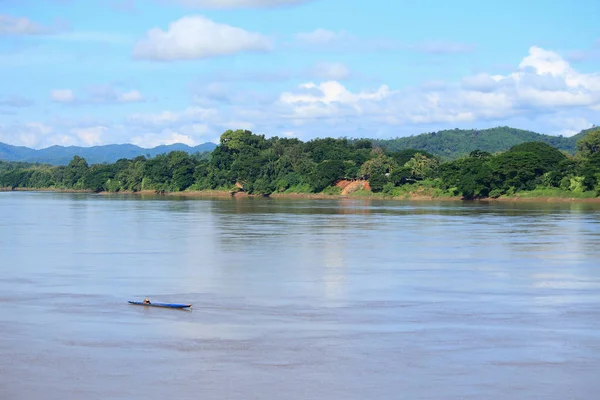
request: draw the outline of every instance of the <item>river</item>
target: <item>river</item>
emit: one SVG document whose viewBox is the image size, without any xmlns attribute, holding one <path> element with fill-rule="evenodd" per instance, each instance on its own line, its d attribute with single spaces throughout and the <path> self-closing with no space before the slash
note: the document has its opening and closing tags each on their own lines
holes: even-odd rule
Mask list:
<svg viewBox="0 0 600 400">
<path fill-rule="evenodd" d="M 414 202 L 345 199 L 323 200 L 261 199 L 201 199 L 143 196 L 21 192 L 0 193 L 0 400 L 124 399 L 229 399 L 489 399 L 598 399 L 600 388 L 600 208 L 597 204 Z M 192 311 L 139 307 L 126 303 L 149 296 L 152 301 L 193 303 Z"/>
</svg>

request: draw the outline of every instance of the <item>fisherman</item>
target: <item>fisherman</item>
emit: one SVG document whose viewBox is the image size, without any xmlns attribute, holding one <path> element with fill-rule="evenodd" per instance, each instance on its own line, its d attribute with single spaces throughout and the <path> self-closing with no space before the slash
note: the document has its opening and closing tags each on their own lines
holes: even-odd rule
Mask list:
<svg viewBox="0 0 600 400">
<path fill-rule="evenodd" d="M 151 303 L 149 299 L 149 298 L 146 297 L 143 302 L 143 304 L 149 304 Z"/>
</svg>

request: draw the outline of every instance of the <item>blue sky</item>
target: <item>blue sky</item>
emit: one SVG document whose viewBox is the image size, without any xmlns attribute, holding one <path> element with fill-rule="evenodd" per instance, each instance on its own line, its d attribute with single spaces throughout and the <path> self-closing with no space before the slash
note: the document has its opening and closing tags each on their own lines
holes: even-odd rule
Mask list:
<svg viewBox="0 0 600 400">
<path fill-rule="evenodd" d="M 483 128 L 504 125 L 551 134 L 571 135 L 600 121 L 600 2 L 583 0 L 563 1 L 438 1 L 269 0 L 0 0 L 0 142 L 39 148 L 55 145 L 93 145 L 130 142 L 144 147 L 180 142 L 192 145 L 215 140 L 227 129 L 248 129 L 267 136 L 288 136 L 303 139 L 331 136 L 386 138 L 454 128 Z"/>
</svg>

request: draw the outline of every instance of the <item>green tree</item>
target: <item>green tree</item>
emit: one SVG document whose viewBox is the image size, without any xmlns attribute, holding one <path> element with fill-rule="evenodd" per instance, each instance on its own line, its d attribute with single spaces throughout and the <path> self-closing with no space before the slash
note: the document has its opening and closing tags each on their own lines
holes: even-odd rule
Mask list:
<svg viewBox="0 0 600 400">
<path fill-rule="evenodd" d="M 421 180 L 434 177 L 434 175 L 437 171 L 439 163 L 436 159 L 428 157 L 420 153 L 416 153 L 411 159 L 404 164 L 404 167 L 410 169 L 413 180 Z"/>
<path fill-rule="evenodd" d="M 195 165 L 193 159 L 186 152 L 180 151 L 173 151 L 168 154 L 168 164 L 169 168 L 172 172 L 171 190 L 176 191 L 182 191 L 191 186 L 194 182 Z"/>
<path fill-rule="evenodd" d="M 151 190 L 164 191 L 168 190 L 171 183 L 172 173 L 171 169 L 169 167 L 169 158 L 164 154 L 160 154 L 155 157 L 148 160 L 144 165 L 144 169 L 143 190 Z"/>
<path fill-rule="evenodd" d="M 417 154 L 420 154 L 426 157 L 432 159 L 436 157 L 427 152 L 422 150 L 410 149 L 404 149 L 406 150 L 395 151 L 397 152 L 392 152 L 388 155 L 400 166 L 403 166 L 411 159 Z"/>
<path fill-rule="evenodd" d="M 584 158 L 588 158 L 594 154 L 600 152 L 600 128 L 593 130 L 588 132 L 586 136 L 585 136 L 577 142 L 577 155 Z"/>
<path fill-rule="evenodd" d="M 89 167 L 88 164 L 84 158 L 78 156 L 74 156 L 67 166 L 64 177 L 64 184 L 69 188 L 83 188 L 83 183 L 81 182 L 87 172 Z"/>
<path fill-rule="evenodd" d="M 366 179 L 370 179 L 371 175 L 383 173 L 384 175 L 392 172 L 393 170 L 398 169 L 398 164 L 390 157 L 386 155 L 380 150 L 378 151 L 374 151 L 374 157 L 364 163 L 361 167 L 359 171 L 360 176 Z"/>
<path fill-rule="evenodd" d="M 557 149 L 546 143 L 540 142 L 527 142 L 512 147 L 508 152 L 525 152 L 532 153 L 538 156 L 541 162 L 539 166 L 546 171 L 549 171 L 555 168 L 561 162 L 567 159 L 566 155 Z"/>
<path fill-rule="evenodd" d="M 97 192 L 107 191 L 111 189 L 108 185 L 109 181 L 110 181 L 114 178 L 115 174 L 114 170 L 115 168 L 114 164 L 110 165 L 102 164 L 96 164 L 89 167 L 88 172 L 85 177 L 83 183 L 83 188 Z M 111 188 L 116 190 L 116 187 Z"/>
<path fill-rule="evenodd" d="M 344 162 L 339 160 L 327 160 L 319 163 L 314 174 L 313 183 L 312 185 L 315 192 L 320 192 L 340 179 L 344 178 L 345 170 Z"/>
<path fill-rule="evenodd" d="M 372 192 L 377 193 L 383 191 L 384 187 L 388 182 L 387 173 L 384 164 L 377 164 L 370 167 L 369 181 L 369 185 L 371 188 Z"/>
<path fill-rule="evenodd" d="M 490 162 L 491 170 L 493 179 L 492 183 L 494 187 L 504 193 L 508 192 L 510 189 L 517 190 L 530 190 L 534 189 L 537 183 L 541 182 L 542 175 L 546 172 L 545 164 L 539 156 L 530 152 L 508 151 L 493 158 Z"/>
</svg>

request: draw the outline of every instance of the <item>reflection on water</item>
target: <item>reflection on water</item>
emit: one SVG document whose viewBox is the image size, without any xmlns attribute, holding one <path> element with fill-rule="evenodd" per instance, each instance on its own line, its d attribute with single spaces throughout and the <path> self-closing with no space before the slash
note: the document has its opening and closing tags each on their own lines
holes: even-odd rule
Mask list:
<svg viewBox="0 0 600 400">
<path fill-rule="evenodd" d="M 321 399 L 505 399 L 510 398 L 595 399 L 600 387 L 596 373 L 600 354 L 600 206 L 592 204 L 437 202 L 404 202 L 363 199 L 306 200 L 270 199 L 199 199 L 144 196 L 32 193 L 0 193 L 0 399 L 165 399 L 246 399 L 250 398 Z M 191 312 L 131 307 L 125 301 L 148 296 L 157 301 L 192 302 L 195 309 Z"/>
</svg>

